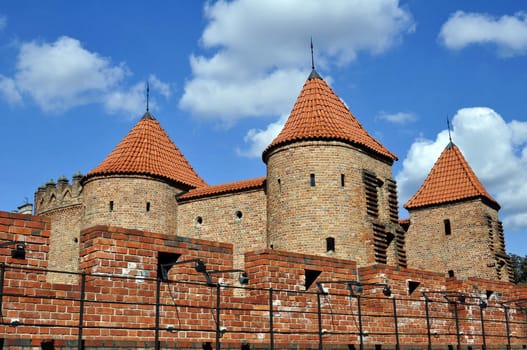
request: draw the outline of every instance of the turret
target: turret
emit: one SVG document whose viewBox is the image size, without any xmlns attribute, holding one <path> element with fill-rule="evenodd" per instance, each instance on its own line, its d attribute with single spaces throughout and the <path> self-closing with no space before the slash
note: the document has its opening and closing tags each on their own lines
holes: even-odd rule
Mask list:
<svg viewBox="0 0 527 350">
<path fill-rule="evenodd" d="M 140 120 L 108 156 L 82 179 L 81 183 L 84 188 L 84 213 L 82 227 L 86 228 L 96 225 L 109 225 L 155 232 L 176 233 L 177 227 L 177 209 L 176 196 L 190 189 L 205 185 L 205 183 L 194 170 L 155 118 L 147 111 Z"/>
<path fill-rule="evenodd" d="M 456 145 L 450 142 L 439 157 L 419 190 L 405 205 L 410 215 L 410 224 L 406 235 L 408 262 L 410 267 L 443 273 L 450 277 L 475 277 L 507 281 L 512 281 L 510 260 L 506 253 L 502 223 L 498 218 L 499 204 L 487 191 L 475 174 Z"/>
<path fill-rule="evenodd" d="M 405 266 L 404 237 L 398 222 L 396 185 L 392 178 L 392 164 L 397 158 L 366 131 L 346 106 L 313 68 L 298 98 L 283 129 L 262 154 L 267 167 L 267 187 L 268 245 L 276 249 L 356 260 L 360 266 L 377 262 Z"/>
</svg>

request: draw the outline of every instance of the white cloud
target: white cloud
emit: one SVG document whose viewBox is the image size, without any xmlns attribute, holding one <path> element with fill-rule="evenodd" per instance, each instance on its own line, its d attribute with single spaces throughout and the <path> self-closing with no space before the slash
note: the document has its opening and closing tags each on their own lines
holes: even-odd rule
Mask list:
<svg viewBox="0 0 527 350">
<path fill-rule="evenodd" d="M 12 105 L 21 104 L 22 102 L 22 97 L 16 87 L 14 80 L 0 75 L 0 93 L 7 102 Z"/>
<path fill-rule="evenodd" d="M 103 103 L 106 111 L 112 114 L 123 114 L 128 115 L 131 119 L 136 118 L 144 113 L 146 109 L 146 83 L 138 83 L 127 88 L 116 89 L 104 95 Z M 171 94 L 170 85 L 161 81 L 157 76 L 151 74 L 148 79 L 151 91 L 154 91 L 166 98 L 170 97 Z M 149 97 L 149 108 L 151 112 L 157 110 L 156 98 Z"/>
<path fill-rule="evenodd" d="M 170 98 L 171 92 L 170 84 L 163 82 L 156 76 L 152 74 L 149 77 L 149 82 L 153 89 L 166 98 Z"/>
<path fill-rule="evenodd" d="M 519 12 L 511 16 L 505 15 L 499 18 L 493 17 L 487 14 L 475 13 L 467 13 L 460 11 L 456 11 L 442 27 L 439 36 L 440 41 L 449 49 L 461 49 L 473 44 L 493 44 L 497 46 L 500 55 L 506 57 L 527 53 L 527 13 L 523 12 Z"/>
<path fill-rule="evenodd" d="M 191 110 L 195 113 L 207 118 L 218 118 L 229 124 L 242 117 L 256 117 L 264 115 L 279 115 L 290 109 L 306 78 L 305 72 L 298 70 L 277 70 L 270 74 L 254 78 L 242 79 L 222 80 L 202 78 L 195 78 L 186 85 L 185 92 L 179 105 L 183 108 Z"/>
<path fill-rule="evenodd" d="M 138 83 L 126 90 L 116 90 L 110 92 L 104 96 L 104 107 L 109 113 L 114 114 L 123 112 L 133 118 L 142 115 L 145 111 L 146 107 L 145 84 L 143 83 Z"/>
<path fill-rule="evenodd" d="M 2 31 L 7 25 L 7 17 L 3 15 L 0 15 L 0 31 Z"/>
<path fill-rule="evenodd" d="M 249 144 L 248 149 L 244 150 L 237 149 L 237 153 L 240 155 L 245 157 L 254 158 L 261 157 L 264 150 L 274 139 L 280 132 L 287 121 L 288 115 L 284 114 L 280 118 L 277 122 L 272 123 L 267 126 L 264 130 L 260 129 L 250 129 L 244 138 L 244 141 Z"/>
<path fill-rule="evenodd" d="M 415 114 L 407 112 L 400 112 L 392 114 L 384 113 L 386 112 L 381 112 L 378 117 L 379 119 L 398 124 L 404 124 L 409 122 L 413 122 L 417 120 L 417 116 Z"/>
<path fill-rule="evenodd" d="M 124 113 L 135 117 L 140 116 L 145 109 L 145 83 L 129 85 L 125 78 L 131 75 L 125 64 L 112 64 L 111 60 L 84 48 L 78 40 L 63 35 L 53 43 L 41 42 L 28 42 L 21 45 L 16 66 L 16 72 L 14 78 L 0 76 L 0 92 L 4 99 L 13 104 L 22 102 L 24 96 L 30 96 L 40 108 L 47 112 L 62 112 L 75 107 L 91 103 L 102 104 L 109 113 Z M 166 98 L 170 97 L 170 86 L 151 74 L 149 78 L 153 89 Z"/>
<path fill-rule="evenodd" d="M 252 1 L 248 0 L 220 1 L 206 4 L 205 13 L 208 23 L 201 37 L 201 42 L 204 48 L 213 52 L 210 56 L 194 55 L 190 58 L 193 77 L 185 84 L 185 91 L 180 101 L 180 107 L 201 118 L 217 118 L 228 124 L 245 117 L 266 116 L 278 116 L 289 111 L 302 83 L 307 77 L 310 65 L 309 46 L 309 36 L 314 35 L 316 63 L 319 67 L 329 67 L 331 61 L 344 66 L 354 59 L 360 51 L 379 55 L 399 41 L 403 34 L 413 30 L 414 26 L 410 13 L 401 7 L 397 0 L 345 0 L 333 1 L 330 7 L 325 0 L 285 0 Z"/>
<path fill-rule="evenodd" d="M 84 49 L 78 40 L 67 37 L 62 37 L 53 43 L 39 43 L 33 42 L 22 44 L 19 54 L 15 79 L 18 87 L 22 92 L 29 94 L 44 111 L 62 111 L 76 106 L 94 102 L 100 97 L 97 95 L 114 87 L 123 79 L 126 73 L 126 68 L 122 65 L 112 66 L 109 60 Z"/>
<path fill-rule="evenodd" d="M 501 217 L 508 229 L 514 229 L 527 228 L 527 173 L 527 122 L 513 121 L 507 123 L 500 115 L 490 108 L 480 107 L 460 109 L 453 119 L 452 139 L 459 148 L 474 171 L 486 188 L 502 206 Z M 436 137 L 435 141 L 422 139 L 414 141 L 403 163 L 403 169 L 395 176 L 398 183 L 401 205 L 405 203 L 419 188 L 440 154 L 449 142 L 447 130 L 442 130 Z"/>
</svg>

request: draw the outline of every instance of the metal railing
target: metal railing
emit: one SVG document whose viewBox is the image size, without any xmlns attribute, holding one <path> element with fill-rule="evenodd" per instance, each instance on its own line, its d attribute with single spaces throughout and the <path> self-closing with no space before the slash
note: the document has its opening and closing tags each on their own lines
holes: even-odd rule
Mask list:
<svg viewBox="0 0 527 350">
<path fill-rule="evenodd" d="M 344 289 L 337 289 L 331 293 L 323 293 L 319 290 L 306 291 L 293 289 L 258 288 L 197 281 L 176 281 L 157 278 L 90 273 L 75 273 L 0 264 L 0 308 L 1 346 L 6 339 L 32 337 L 44 328 L 55 329 L 52 333 L 75 343 L 78 349 L 86 349 L 85 342 L 105 338 L 134 341 L 139 338 L 148 342 L 154 349 L 182 347 L 213 348 L 250 348 L 254 346 L 275 349 L 288 347 L 307 348 L 386 348 L 400 349 L 412 345 L 430 349 L 449 344 L 451 348 L 524 348 L 527 343 L 527 316 L 522 304 L 515 301 L 487 301 L 483 305 L 479 296 L 466 296 L 463 301 L 441 295 L 431 297 L 425 293 L 419 297 L 386 296 L 374 291 L 360 295 L 352 295 Z M 47 273 L 75 275 L 80 282 L 72 285 L 45 282 Z"/>
</svg>

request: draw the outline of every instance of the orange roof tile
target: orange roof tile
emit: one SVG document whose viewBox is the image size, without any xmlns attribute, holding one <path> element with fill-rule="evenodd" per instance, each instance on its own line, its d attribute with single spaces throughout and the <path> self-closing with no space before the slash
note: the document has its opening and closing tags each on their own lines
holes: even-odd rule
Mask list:
<svg viewBox="0 0 527 350">
<path fill-rule="evenodd" d="M 140 174 L 149 175 L 171 181 L 177 182 L 192 188 L 206 185 L 202 178 L 197 174 L 158 122 L 150 113 L 146 112 L 140 120 L 105 159 L 85 176 L 84 180 L 99 175 L 132 174 Z"/>
<path fill-rule="evenodd" d="M 266 178 L 266 177 L 253 178 L 255 179 L 244 180 L 223 184 L 202 187 L 191 190 L 178 198 L 180 200 L 184 200 L 200 198 L 214 195 L 237 192 L 250 189 L 254 189 L 262 187 Z"/>
<path fill-rule="evenodd" d="M 340 99 L 320 76 L 313 70 L 296 101 L 288 119 L 280 134 L 276 137 L 263 153 L 264 162 L 266 162 L 268 154 L 274 149 L 285 144 L 297 141 L 310 140 L 337 140 L 349 143 L 378 154 L 393 161 L 398 158 L 371 136 L 362 126 Z"/>
<path fill-rule="evenodd" d="M 466 199 L 481 197 L 487 201 L 492 205 L 499 209 L 499 205 L 495 199 L 489 194 L 468 164 L 458 147 L 451 143 L 445 148 L 436 162 L 419 190 L 404 206 L 406 209 L 410 209 L 432 205 L 441 204 Z"/>
</svg>

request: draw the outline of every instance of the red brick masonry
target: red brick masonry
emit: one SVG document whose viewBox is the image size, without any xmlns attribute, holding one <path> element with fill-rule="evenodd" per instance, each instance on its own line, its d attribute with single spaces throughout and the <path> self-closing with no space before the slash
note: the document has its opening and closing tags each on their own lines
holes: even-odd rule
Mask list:
<svg viewBox="0 0 527 350">
<path fill-rule="evenodd" d="M 444 348 L 448 345 L 479 348 L 484 344 L 489 348 L 523 348 L 527 343 L 526 297 L 527 288 L 508 283 L 472 278 L 460 280 L 432 272 L 379 265 L 359 267 L 352 261 L 266 249 L 245 253 L 245 270 L 249 278 L 249 285 L 238 284 L 239 272 L 215 273 L 210 271 L 233 270 L 232 245 L 155 233 L 104 226 L 96 226 L 82 231 L 80 245 L 80 266 L 83 274 L 73 274 L 78 283 L 60 284 L 46 282 L 50 221 L 41 217 L 0 212 L 0 240 L 25 242 L 26 257 L 22 260 L 11 258 L 12 245 L 0 249 L 1 276 L 0 287 L 1 312 L 0 339 L 6 349 L 77 349 L 81 343 L 85 349 L 155 349 L 157 339 L 159 348 L 201 348 L 208 342 L 214 348 L 218 339 L 223 349 L 240 347 L 246 343 L 250 348 L 301 349 L 359 349 L 362 341 L 364 348 L 396 348 L 427 348 L 429 341 L 433 348 Z M 169 281 L 158 281 L 158 257 L 160 252 L 174 254 L 178 261 L 200 259 L 205 263 L 214 285 L 208 287 L 203 274 L 195 271 L 193 263 L 175 265 L 169 271 Z M 363 292 L 352 297 L 345 281 L 360 281 L 364 286 Z M 391 286 L 391 296 L 382 295 L 382 286 L 369 286 L 368 283 L 381 283 Z M 316 282 L 321 282 L 330 294 L 319 294 Z M 482 299 L 489 305 L 485 309 L 480 306 Z M 465 298 L 464 303 L 459 300 L 461 293 Z"/>
</svg>

